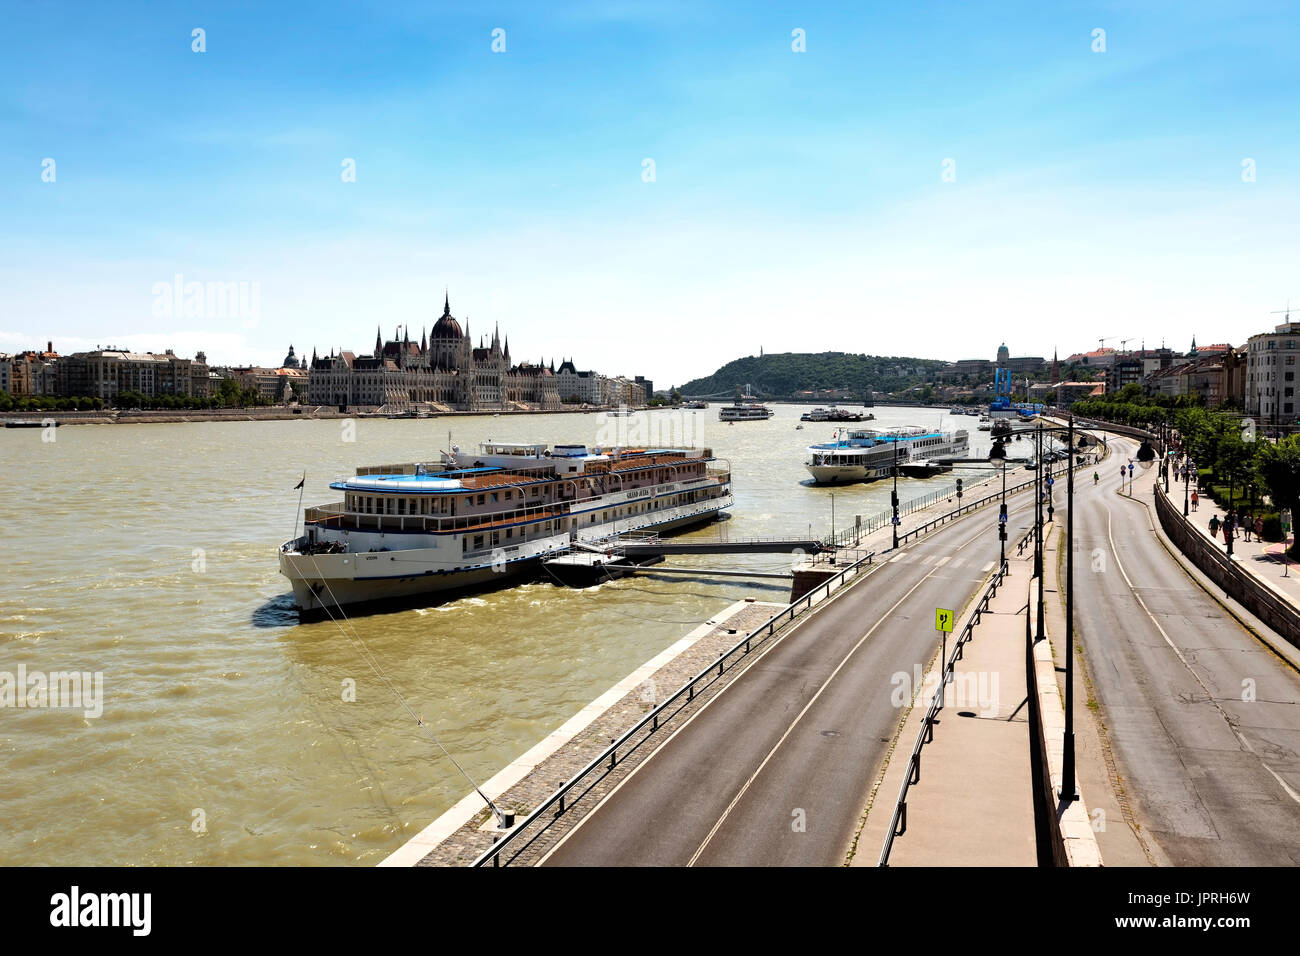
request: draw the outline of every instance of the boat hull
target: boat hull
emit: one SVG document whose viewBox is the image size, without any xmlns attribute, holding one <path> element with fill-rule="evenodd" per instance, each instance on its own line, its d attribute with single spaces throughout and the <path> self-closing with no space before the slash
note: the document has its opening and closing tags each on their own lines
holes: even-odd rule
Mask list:
<svg viewBox="0 0 1300 956">
<path fill-rule="evenodd" d="M 306 619 L 330 616 L 345 606 L 349 613 L 429 604 L 431 595 L 442 601 L 461 593 L 480 592 L 513 583 L 521 577 L 536 577 L 542 574 L 542 560 L 565 549 L 564 540 L 517 557 L 469 568 L 446 568 L 446 560 L 434 548 L 415 548 L 391 551 L 308 554 L 298 550 L 306 541 L 301 538 L 287 544 L 279 553 L 280 570 L 290 581 L 298 614 Z M 731 494 L 718 497 L 716 507 L 705 507 L 655 522 L 623 522 L 585 527 L 576 533 L 579 540 L 595 541 L 620 531 L 639 530 L 670 531 L 715 520 L 733 501 Z"/>
<path fill-rule="evenodd" d="M 891 474 L 890 466 L 875 467 L 844 465 L 806 465 L 807 469 L 817 484 L 842 484 L 868 482 L 887 477 Z"/>
</svg>

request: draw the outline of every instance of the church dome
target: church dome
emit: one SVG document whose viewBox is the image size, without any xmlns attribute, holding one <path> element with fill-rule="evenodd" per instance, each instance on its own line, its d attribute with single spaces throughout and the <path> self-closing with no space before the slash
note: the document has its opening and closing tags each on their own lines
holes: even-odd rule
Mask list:
<svg viewBox="0 0 1300 956">
<path fill-rule="evenodd" d="M 456 319 L 451 315 L 449 305 L 449 296 L 445 301 L 444 312 L 435 324 L 431 332 L 431 339 L 448 339 L 452 338 L 459 339 L 464 337 L 461 327 Z"/>
</svg>

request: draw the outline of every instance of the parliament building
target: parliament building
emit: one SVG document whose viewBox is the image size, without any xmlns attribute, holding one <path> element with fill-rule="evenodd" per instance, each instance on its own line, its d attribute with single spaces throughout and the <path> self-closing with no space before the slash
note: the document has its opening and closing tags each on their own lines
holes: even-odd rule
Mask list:
<svg viewBox="0 0 1300 956">
<path fill-rule="evenodd" d="M 422 332 L 419 343 L 410 340 L 408 330 L 386 342 L 377 330 L 374 355 L 358 355 L 345 350 L 319 358 L 313 349 L 308 375 L 308 403 L 322 405 L 388 407 L 393 410 L 464 411 L 488 411 L 518 409 L 557 410 L 561 404 L 555 369 L 539 364 L 512 365 L 508 337 L 503 344 L 498 331 L 474 348 L 467 319 L 464 330 L 451 314 L 448 296 L 443 313 L 427 336 Z"/>
</svg>

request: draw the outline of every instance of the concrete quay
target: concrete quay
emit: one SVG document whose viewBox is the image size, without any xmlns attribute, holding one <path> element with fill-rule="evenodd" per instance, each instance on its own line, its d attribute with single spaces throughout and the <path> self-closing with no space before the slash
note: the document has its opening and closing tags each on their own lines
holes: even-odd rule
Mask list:
<svg viewBox="0 0 1300 956">
<path fill-rule="evenodd" d="M 770 618 L 782 605 L 739 600 L 633 671 L 480 787 L 505 812 L 523 816 L 588 763 L 652 707 L 736 642 L 739 636 Z M 383 866 L 469 865 L 502 834 L 492 814 L 477 794 L 471 792 L 378 865 Z"/>
</svg>

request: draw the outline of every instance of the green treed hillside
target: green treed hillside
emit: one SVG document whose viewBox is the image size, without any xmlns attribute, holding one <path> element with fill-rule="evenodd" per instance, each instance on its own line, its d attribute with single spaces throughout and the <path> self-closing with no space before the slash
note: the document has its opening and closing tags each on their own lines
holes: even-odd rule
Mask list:
<svg viewBox="0 0 1300 956">
<path fill-rule="evenodd" d="M 902 357 L 889 357 L 837 352 L 818 353 L 782 353 L 748 357 L 729 362 L 710 376 L 690 381 L 680 388 L 683 395 L 709 395 L 732 392 L 736 386 L 751 385 L 756 395 L 772 398 L 789 397 L 802 390 L 845 389 L 885 393 L 897 391 L 931 378 L 935 369 L 945 365 L 942 361 Z"/>
</svg>

